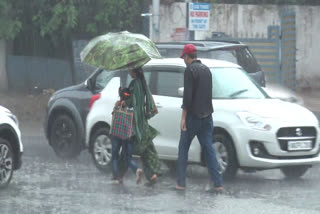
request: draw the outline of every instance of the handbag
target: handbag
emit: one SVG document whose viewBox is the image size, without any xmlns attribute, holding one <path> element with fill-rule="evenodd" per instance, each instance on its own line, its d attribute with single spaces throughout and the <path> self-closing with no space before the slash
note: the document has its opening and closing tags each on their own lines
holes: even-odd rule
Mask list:
<svg viewBox="0 0 320 214">
<path fill-rule="evenodd" d="M 111 129 L 110 134 L 123 140 L 128 139 L 132 137 L 134 132 L 133 127 L 133 117 L 134 113 L 133 108 L 119 106 L 115 106 L 113 110 L 112 121 Z"/>
</svg>

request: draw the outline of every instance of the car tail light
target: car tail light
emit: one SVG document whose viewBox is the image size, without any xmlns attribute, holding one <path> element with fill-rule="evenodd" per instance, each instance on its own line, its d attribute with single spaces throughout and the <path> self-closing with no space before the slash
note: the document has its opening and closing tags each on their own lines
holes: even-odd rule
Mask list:
<svg viewBox="0 0 320 214">
<path fill-rule="evenodd" d="M 100 93 L 93 95 L 90 100 L 89 105 L 89 111 L 90 111 L 95 101 L 98 101 L 96 100 L 100 99 L 101 95 Z"/>
</svg>

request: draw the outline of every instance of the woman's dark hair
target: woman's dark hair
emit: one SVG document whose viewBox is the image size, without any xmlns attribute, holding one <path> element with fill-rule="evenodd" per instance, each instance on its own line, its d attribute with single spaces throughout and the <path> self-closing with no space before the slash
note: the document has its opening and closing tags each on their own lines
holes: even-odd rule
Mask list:
<svg viewBox="0 0 320 214">
<path fill-rule="evenodd" d="M 138 79 L 139 78 L 141 80 L 145 79 L 144 76 L 143 71 L 141 67 L 133 69 L 133 71 L 136 75 Z"/>
<path fill-rule="evenodd" d="M 147 86 L 145 78 L 143 71 L 144 70 L 140 67 L 138 68 L 133 69 L 133 71 L 136 75 L 136 77 L 142 81 L 142 84 L 144 92 L 147 93 Z"/>
</svg>

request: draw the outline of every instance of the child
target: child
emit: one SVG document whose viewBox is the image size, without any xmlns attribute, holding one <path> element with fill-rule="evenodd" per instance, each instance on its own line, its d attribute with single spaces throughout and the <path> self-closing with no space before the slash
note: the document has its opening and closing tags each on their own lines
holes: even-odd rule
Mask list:
<svg viewBox="0 0 320 214">
<path fill-rule="evenodd" d="M 112 167 L 113 179 L 112 179 L 114 184 L 119 184 L 122 182 L 122 178 L 119 174 L 119 167 L 118 169 L 119 161 L 119 152 L 122 147 L 122 152 L 125 158 L 124 158 L 126 162 L 125 165 L 129 167 L 136 175 L 136 182 L 138 185 L 141 181 L 143 173 L 142 169 L 138 168 L 137 164 L 136 163 L 132 158 L 133 147 L 133 143 L 130 138 L 125 140 L 118 138 L 120 137 L 112 136 Z M 122 89 L 120 86 L 119 91 L 120 100 L 116 102 L 115 106 L 121 106 L 124 104 L 124 100 L 128 99 L 130 97 L 130 93 L 128 89 Z"/>
</svg>

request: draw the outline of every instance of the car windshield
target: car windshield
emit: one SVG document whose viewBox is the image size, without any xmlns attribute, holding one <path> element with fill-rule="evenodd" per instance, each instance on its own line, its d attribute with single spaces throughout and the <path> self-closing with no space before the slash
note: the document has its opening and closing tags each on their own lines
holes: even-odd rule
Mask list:
<svg viewBox="0 0 320 214">
<path fill-rule="evenodd" d="M 226 67 L 221 68 L 211 68 L 212 76 L 212 84 L 213 86 L 212 91 L 212 95 L 213 99 L 260 99 L 267 98 L 267 96 L 263 90 L 259 86 L 253 82 L 249 76 L 240 68 Z"/>
<path fill-rule="evenodd" d="M 122 69 L 113 71 L 101 70 L 100 69 L 95 72 L 97 73 L 88 78 L 90 79 L 94 79 L 93 85 L 94 84 L 93 88 L 97 91 L 99 91 L 103 89 L 109 82 L 113 77 L 121 77 L 121 86 L 124 87 L 126 86 L 127 76 L 128 72 L 127 69 Z M 95 79 L 94 77 L 95 75 Z"/>
<path fill-rule="evenodd" d="M 103 89 L 107 84 L 116 74 L 116 72 L 115 71 L 109 72 L 111 71 L 102 70 L 104 71 L 101 71 L 99 75 L 97 75 L 96 79 L 95 88 L 98 89 Z"/>
</svg>

